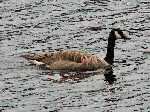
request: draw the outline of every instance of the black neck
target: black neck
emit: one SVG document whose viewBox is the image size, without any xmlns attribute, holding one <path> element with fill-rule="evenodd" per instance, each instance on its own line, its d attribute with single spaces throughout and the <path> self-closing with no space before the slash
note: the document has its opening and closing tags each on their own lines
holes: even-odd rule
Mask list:
<svg viewBox="0 0 150 112">
<path fill-rule="evenodd" d="M 112 65 L 114 61 L 114 53 L 115 41 L 116 39 L 114 30 L 112 30 L 109 35 L 108 42 L 107 50 L 106 57 L 104 59 L 106 62 Z"/>
</svg>

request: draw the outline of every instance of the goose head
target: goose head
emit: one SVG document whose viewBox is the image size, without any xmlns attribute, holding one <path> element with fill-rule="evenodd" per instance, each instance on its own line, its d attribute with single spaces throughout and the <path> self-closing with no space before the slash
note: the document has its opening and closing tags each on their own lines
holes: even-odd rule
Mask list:
<svg viewBox="0 0 150 112">
<path fill-rule="evenodd" d="M 116 41 L 117 38 L 118 39 L 122 39 L 126 40 L 130 38 L 127 37 L 127 31 L 123 30 L 119 29 L 121 28 L 115 28 L 117 29 L 112 29 L 111 33 L 112 31 L 112 35 L 114 35 Z"/>
</svg>

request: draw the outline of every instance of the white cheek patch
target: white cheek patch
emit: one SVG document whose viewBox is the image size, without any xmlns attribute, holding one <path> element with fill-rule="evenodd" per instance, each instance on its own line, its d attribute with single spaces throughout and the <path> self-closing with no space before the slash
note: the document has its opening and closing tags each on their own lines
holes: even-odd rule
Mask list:
<svg viewBox="0 0 150 112">
<path fill-rule="evenodd" d="M 119 35 L 118 31 L 115 31 L 116 40 L 117 39 L 121 39 L 122 38 L 120 34 Z"/>
</svg>

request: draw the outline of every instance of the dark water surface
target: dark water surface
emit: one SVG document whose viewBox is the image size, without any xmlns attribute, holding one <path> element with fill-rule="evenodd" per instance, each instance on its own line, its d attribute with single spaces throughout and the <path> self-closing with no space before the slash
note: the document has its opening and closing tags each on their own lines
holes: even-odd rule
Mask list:
<svg viewBox="0 0 150 112">
<path fill-rule="evenodd" d="M 144 54 L 140 50 L 150 48 L 150 0 L 0 0 L 0 112 L 150 112 L 150 54 Z M 28 52 L 50 52 L 59 50 L 76 49 L 85 49 L 89 52 L 104 56 L 106 52 L 106 47 L 108 35 L 111 29 L 118 27 L 127 30 L 131 39 L 127 41 L 117 40 L 115 51 L 115 63 L 113 67 L 113 72 L 116 77 L 116 81 L 113 83 L 108 83 L 109 77 L 106 77 L 102 74 L 88 76 L 77 80 L 53 81 L 46 80 L 50 73 L 50 70 L 43 70 L 29 64 L 30 63 L 18 56 Z"/>
</svg>

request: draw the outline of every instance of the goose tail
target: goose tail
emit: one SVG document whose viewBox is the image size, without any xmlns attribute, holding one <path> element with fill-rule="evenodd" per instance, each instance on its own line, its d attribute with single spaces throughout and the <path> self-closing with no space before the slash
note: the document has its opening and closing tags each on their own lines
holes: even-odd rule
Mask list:
<svg viewBox="0 0 150 112">
<path fill-rule="evenodd" d="M 36 60 L 35 55 L 36 54 L 27 54 L 19 56 L 22 57 L 28 60 Z"/>
<path fill-rule="evenodd" d="M 40 61 L 40 56 L 35 54 L 24 54 L 26 55 L 21 55 L 21 57 L 25 58 L 25 59 L 30 61 L 32 64 L 39 65 L 44 65 L 46 64 Z"/>
</svg>

